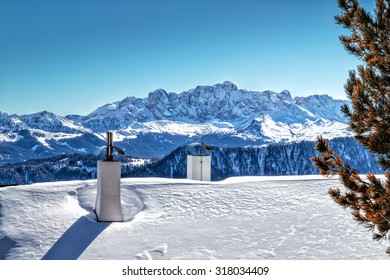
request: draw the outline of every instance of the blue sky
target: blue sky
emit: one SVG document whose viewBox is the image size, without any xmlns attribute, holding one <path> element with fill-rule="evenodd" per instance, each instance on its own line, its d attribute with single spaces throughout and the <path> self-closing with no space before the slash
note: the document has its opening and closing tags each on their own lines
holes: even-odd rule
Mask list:
<svg viewBox="0 0 390 280">
<path fill-rule="evenodd" d="M 293 96 L 304 96 L 312 94 L 328 94 L 336 98 L 345 98 L 343 87 L 350 69 L 354 69 L 359 61 L 347 53 L 339 41 L 337 36 L 347 32 L 334 23 L 334 16 L 339 13 L 336 0 L 272 0 L 111 0 L 13 0 L 0 2 L 0 112 L 24 114 L 47 110 L 60 115 L 75 114 L 88 114 L 99 106 L 131 96 L 146 97 L 149 92 L 159 88 L 178 93 L 199 85 L 212 85 L 229 79 L 240 88 L 280 91 L 288 88 Z M 367 4 L 372 6 L 374 1 L 366 0 Z"/>
</svg>

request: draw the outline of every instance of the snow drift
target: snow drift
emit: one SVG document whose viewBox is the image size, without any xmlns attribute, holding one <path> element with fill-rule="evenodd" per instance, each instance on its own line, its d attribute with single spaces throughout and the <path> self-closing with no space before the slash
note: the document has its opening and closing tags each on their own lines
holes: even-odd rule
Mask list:
<svg viewBox="0 0 390 280">
<path fill-rule="evenodd" d="M 351 218 L 349 213 L 333 203 L 327 193 L 328 188 L 340 186 L 338 179 L 325 179 L 318 176 L 292 176 L 288 177 L 236 177 L 218 182 L 200 182 L 182 179 L 143 178 L 122 179 L 122 211 L 126 222 L 118 223 L 97 223 L 93 209 L 96 193 L 96 180 L 48 183 L 0 188 L 0 259 L 183 259 L 187 260 L 198 259 L 304 259 L 389 259 L 385 253 L 386 245 L 374 242 L 365 228 L 357 225 Z"/>
</svg>

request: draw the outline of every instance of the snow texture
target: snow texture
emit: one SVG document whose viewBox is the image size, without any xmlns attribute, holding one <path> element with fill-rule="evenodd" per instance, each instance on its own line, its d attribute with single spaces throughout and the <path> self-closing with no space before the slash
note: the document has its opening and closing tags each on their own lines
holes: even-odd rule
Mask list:
<svg viewBox="0 0 390 280">
<path fill-rule="evenodd" d="M 234 177 L 220 182 L 202 182 L 180 179 L 142 178 L 122 179 L 122 210 L 125 222 L 109 223 L 98 223 L 93 210 L 96 193 L 96 180 L 49 183 L 0 188 L 0 259 L 181 259 L 185 260 L 202 259 L 276 259 L 280 260 L 337 259 L 389 259 L 385 252 L 387 244 L 374 242 L 367 230 L 353 221 L 349 212 L 336 205 L 327 194 L 329 187 L 341 186 L 337 179 L 326 179 L 314 176 L 260 177 Z"/>
</svg>

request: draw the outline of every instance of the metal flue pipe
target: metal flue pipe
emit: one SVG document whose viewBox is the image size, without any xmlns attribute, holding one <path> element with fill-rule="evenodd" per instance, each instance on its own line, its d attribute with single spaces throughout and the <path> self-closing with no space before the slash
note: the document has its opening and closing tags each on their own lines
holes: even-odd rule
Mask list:
<svg viewBox="0 0 390 280">
<path fill-rule="evenodd" d="M 107 133 L 107 144 L 106 153 L 106 157 L 105 161 L 112 161 L 114 160 L 113 153 L 113 133 L 114 132 L 110 131 L 108 132 Z"/>
</svg>

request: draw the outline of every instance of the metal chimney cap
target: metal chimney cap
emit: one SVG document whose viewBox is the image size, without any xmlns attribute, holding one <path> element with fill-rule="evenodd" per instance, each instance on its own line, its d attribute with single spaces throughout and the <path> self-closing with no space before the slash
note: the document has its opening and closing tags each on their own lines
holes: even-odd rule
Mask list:
<svg viewBox="0 0 390 280">
<path fill-rule="evenodd" d="M 106 134 L 107 137 L 106 140 L 107 141 L 106 146 L 103 146 L 97 149 L 95 153 L 97 156 L 104 150 L 102 149 L 106 149 L 106 156 L 104 161 L 114 161 L 114 157 L 113 155 L 114 149 L 118 154 L 122 155 L 126 155 L 125 154 L 119 147 L 113 146 L 113 131 L 108 131 Z"/>
<path fill-rule="evenodd" d="M 203 155 L 210 152 L 214 151 L 214 148 L 206 144 L 195 142 L 197 143 L 192 143 L 186 146 L 185 151 L 187 155 Z M 202 151 L 201 154 L 195 152 L 198 150 L 198 151 L 200 150 Z"/>
</svg>

